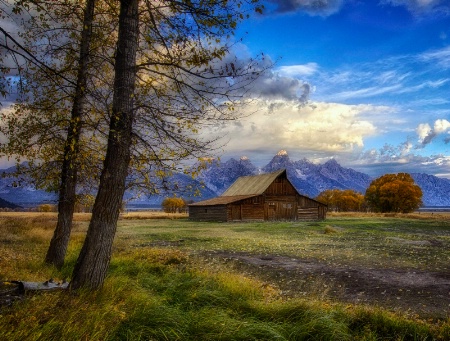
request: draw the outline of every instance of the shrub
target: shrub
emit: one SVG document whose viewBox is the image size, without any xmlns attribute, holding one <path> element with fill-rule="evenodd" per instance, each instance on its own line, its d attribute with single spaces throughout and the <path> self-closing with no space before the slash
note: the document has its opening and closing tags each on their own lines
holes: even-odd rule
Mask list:
<svg viewBox="0 0 450 341">
<path fill-rule="evenodd" d="M 42 204 L 38 206 L 37 209 L 38 212 L 56 212 L 57 210 L 57 209 L 56 205 L 48 204 Z"/>
</svg>

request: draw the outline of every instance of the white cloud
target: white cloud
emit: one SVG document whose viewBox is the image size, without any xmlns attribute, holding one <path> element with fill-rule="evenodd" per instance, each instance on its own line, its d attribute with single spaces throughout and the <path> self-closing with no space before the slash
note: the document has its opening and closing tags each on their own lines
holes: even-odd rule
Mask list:
<svg viewBox="0 0 450 341">
<path fill-rule="evenodd" d="M 279 73 L 286 76 L 295 77 L 299 77 L 308 76 L 312 75 L 317 72 L 319 67 L 317 63 L 306 63 L 308 64 L 298 65 L 286 66 L 282 66 L 278 68 Z"/>
<path fill-rule="evenodd" d="M 261 153 L 269 149 L 280 149 L 325 152 L 349 152 L 363 147 L 365 137 L 377 134 L 377 128 L 369 121 L 360 117 L 369 112 L 381 110 L 375 106 L 367 105 L 348 105 L 336 103 L 313 102 L 306 105 L 300 105 L 295 101 L 269 101 L 259 100 L 249 107 L 245 107 L 245 114 L 259 109 L 255 114 L 240 120 L 238 124 L 226 124 L 216 127 L 216 133 L 226 133 L 229 141 L 226 147 L 226 151 L 234 151 L 257 150 Z"/>
<path fill-rule="evenodd" d="M 424 142 L 429 135 L 432 131 L 431 126 L 427 123 L 420 123 L 416 129 L 416 132 L 418 136 L 418 140 L 420 143 L 424 143 Z"/>
<path fill-rule="evenodd" d="M 394 6 L 402 6 L 406 7 L 409 11 L 417 16 L 430 14 L 434 14 L 447 15 L 450 13 L 450 6 L 447 0 L 383 0 L 379 3 L 388 4 Z"/>
<path fill-rule="evenodd" d="M 363 98 L 378 96 L 384 94 L 390 94 L 395 91 L 401 89 L 401 85 L 397 84 L 392 86 L 380 87 L 372 87 L 364 88 L 353 90 L 345 91 L 331 95 L 332 99 L 338 101 L 342 101 L 350 99 Z"/>
<path fill-rule="evenodd" d="M 434 122 L 433 128 L 427 123 L 420 123 L 416 129 L 416 132 L 418 136 L 418 140 L 421 145 L 424 146 L 428 144 L 435 138 L 439 135 L 446 132 L 450 131 L 450 122 L 445 119 L 439 119 Z"/>
<path fill-rule="evenodd" d="M 418 60 L 421 61 L 428 63 L 437 65 L 442 68 L 446 69 L 450 69 L 450 46 L 448 46 L 441 49 L 430 51 L 425 52 L 419 55 L 418 56 Z"/>
<path fill-rule="evenodd" d="M 450 129 L 450 123 L 448 120 L 444 119 L 438 119 L 440 120 L 436 120 L 434 124 L 434 131 L 438 134 L 445 132 Z"/>
</svg>

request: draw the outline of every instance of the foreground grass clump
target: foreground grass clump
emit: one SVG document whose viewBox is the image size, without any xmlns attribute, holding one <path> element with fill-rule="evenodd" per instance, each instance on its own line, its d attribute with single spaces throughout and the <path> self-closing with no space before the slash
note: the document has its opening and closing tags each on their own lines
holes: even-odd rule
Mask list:
<svg viewBox="0 0 450 341">
<path fill-rule="evenodd" d="M 190 248 L 200 243 L 200 236 L 181 228 L 184 223 L 191 231 L 195 226 L 185 221 L 175 225 L 165 222 L 151 232 L 146 221 L 147 227 L 139 227 L 128 220 L 120 225 L 109 274 L 103 289 L 97 292 L 56 292 L 31 295 L 9 307 L 0 308 L 0 340 L 382 340 L 449 340 L 450 321 L 436 323 L 410 319 L 376 308 L 342 304 L 316 299 L 282 299 L 277 288 L 218 264 L 199 263 L 196 257 L 192 257 Z M 42 260 L 52 233 L 53 220 L 26 220 L 22 222 L 18 218 L 14 221 L 3 220 L 0 226 L 0 248 L 12 256 L 17 248 L 25 252 L 17 260 L 0 258 L 0 274 L 3 279 L 18 279 L 31 280 L 45 279 L 49 276 L 60 278 L 70 275 L 85 231 L 85 224 L 77 225 L 70 246 L 70 252 L 66 266 L 60 271 L 42 265 Z M 205 231 L 210 226 L 205 224 L 198 227 L 203 230 L 205 243 L 211 247 L 222 242 L 231 248 L 234 242 L 225 230 Z M 276 238 L 287 226 L 280 224 L 269 231 L 267 225 L 261 226 L 263 235 L 271 234 L 280 246 L 282 241 Z M 323 232 L 325 224 L 312 227 L 304 233 L 320 238 L 330 238 Z M 244 231 L 252 226 L 238 227 L 222 225 L 221 228 L 236 229 L 236 244 L 241 246 Z M 156 247 L 148 241 L 166 239 L 179 241 L 182 237 L 186 242 L 171 244 L 167 247 Z M 339 238 L 350 230 L 349 223 L 337 233 L 330 234 L 335 238 Z M 267 244 L 259 244 L 259 238 L 253 242 L 266 249 Z M 170 246 L 186 244 L 184 248 Z M 187 240 L 188 234 L 195 238 Z"/>
</svg>

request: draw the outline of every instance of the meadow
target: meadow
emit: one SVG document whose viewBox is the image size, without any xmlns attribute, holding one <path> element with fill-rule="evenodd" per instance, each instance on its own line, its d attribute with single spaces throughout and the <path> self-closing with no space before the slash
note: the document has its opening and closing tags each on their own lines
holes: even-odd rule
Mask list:
<svg viewBox="0 0 450 341">
<path fill-rule="evenodd" d="M 331 214 L 324 222 L 267 222 L 231 223 L 191 222 L 183 215 L 170 215 L 162 213 L 127 213 L 120 218 L 108 277 L 102 290 L 93 293 L 61 291 L 29 294 L 12 305 L 0 307 L 0 339 L 11 340 L 379 340 L 450 340 L 450 216 L 442 214 L 390 215 L 355 215 Z M 56 222 L 55 213 L 0 213 L 0 281 L 20 280 L 37 281 L 69 279 L 89 222 L 89 214 L 77 214 L 65 266 L 60 270 L 44 265 L 43 259 Z"/>
</svg>

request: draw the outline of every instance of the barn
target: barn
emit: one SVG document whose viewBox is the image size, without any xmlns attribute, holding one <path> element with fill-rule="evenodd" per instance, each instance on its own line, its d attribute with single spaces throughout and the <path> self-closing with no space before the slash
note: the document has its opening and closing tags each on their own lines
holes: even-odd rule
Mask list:
<svg viewBox="0 0 450 341">
<path fill-rule="evenodd" d="M 289 221 L 302 220 L 321 220 L 326 219 L 327 205 L 300 194 L 290 182 L 287 177 L 286 170 L 284 169 L 276 172 L 252 176 L 246 176 L 238 178 L 221 196 L 191 204 L 189 206 L 189 219 L 197 221 L 253 221 L 257 220 L 264 221 L 289 220 Z"/>
</svg>

